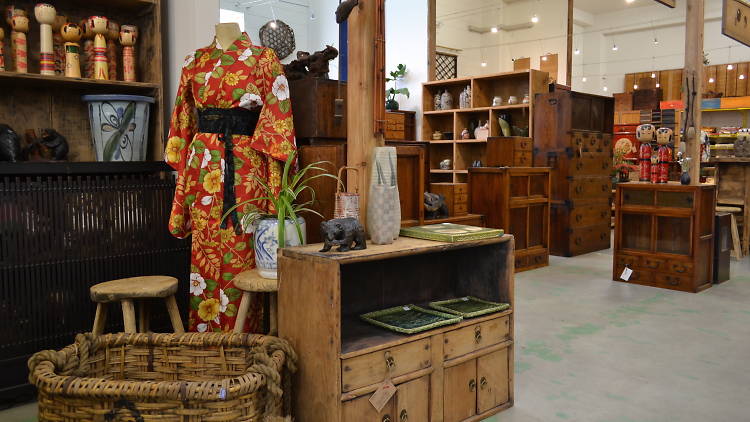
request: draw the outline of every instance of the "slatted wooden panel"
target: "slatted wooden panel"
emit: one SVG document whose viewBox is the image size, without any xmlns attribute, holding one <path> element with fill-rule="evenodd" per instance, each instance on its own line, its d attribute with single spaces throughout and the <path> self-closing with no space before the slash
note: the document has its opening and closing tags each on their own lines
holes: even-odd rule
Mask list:
<svg viewBox="0 0 750 422">
<path fill-rule="evenodd" d="M 748 74 L 748 69 L 749 67 L 747 62 L 742 63 L 737 63 L 737 72 L 738 76 L 735 94 L 735 96 L 747 96 L 747 83 L 749 75 Z M 739 75 L 744 75 L 744 79 L 739 79 Z"/>
</svg>

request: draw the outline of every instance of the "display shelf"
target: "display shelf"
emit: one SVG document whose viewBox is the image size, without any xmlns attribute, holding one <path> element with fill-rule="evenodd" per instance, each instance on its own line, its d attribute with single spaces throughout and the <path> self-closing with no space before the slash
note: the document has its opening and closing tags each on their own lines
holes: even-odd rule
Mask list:
<svg viewBox="0 0 750 422">
<path fill-rule="evenodd" d="M 80 175 L 136 173 L 163 171 L 170 171 L 173 169 L 163 161 L 144 161 L 140 162 L 28 162 L 10 163 L 6 162 L 0 163 L 0 175 Z"/>
<path fill-rule="evenodd" d="M 146 92 L 156 90 L 161 87 L 158 83 L 116 81 L 91 79 L 85 78 L 76 78 L 61 76 L 49 76 L 37 74 L 10 72 L 0 72 L 0 85 L 27 86 L 55 88 L 67 88 L 90 89 L 99 91 L 106 90 L 121 92 Z"/>
</svg>

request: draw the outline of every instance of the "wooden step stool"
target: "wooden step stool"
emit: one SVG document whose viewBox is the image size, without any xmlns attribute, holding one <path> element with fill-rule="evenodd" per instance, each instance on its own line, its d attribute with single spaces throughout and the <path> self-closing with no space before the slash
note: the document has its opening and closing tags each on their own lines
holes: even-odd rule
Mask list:
<svg viewBox="0 0 750 422">
<path fill-rule="evenodd" d="M 724 206 L 720 205 L 715 208 L 717 213 L 720 212 L 725 212 L 730 214 L 731 227 L 730 231 L 733 245 L 733 250 L 731 254 L 735 259 L 741 259 L 743 255 L 741 245 L 740 238 L 737 221 L 736 214 L 742 215 L 742 208 L 734 206 Z M 746 224 L 744 220 L 742 224 Z"/>
<path fill-rule="evenodd" d="M 136 327 L 134 305 L 134 300 L 161 298 L 165 300 L 170 319 L 175 333 L 184 333 L 184 329 L 174 295 L 178 286 L 178 279 L 167 276 L 142 276 L 109 281 L 97 284 L 90 288 L 90 298 L 97 303 L 97 307 L 93 329 L 93 334 L 97 336 L 103 334 L 107 316 L 107 304 L 111 302 L 121 302 L 125 333 L 136 333 Z M 148 332 L 148 311 L 146 301 L 141 301 L 139 308 L 139 318 L 140 332 Z"/>
<path fill-rule="evenodd" d="M 274 336 L 277 332 L 277 303 L 278 279 L 269 279 L 261 277 L 256 269 L 239 273 L 233 280 L 235 287 L 243 291 L 242 299 L 238 310 L 237 317 L 233 331 L 242 334 L 246 320 L 251 298 L 251 293 L 267 293 L 270 295 L 269 324 L 269 334 Z"/>
</svg>

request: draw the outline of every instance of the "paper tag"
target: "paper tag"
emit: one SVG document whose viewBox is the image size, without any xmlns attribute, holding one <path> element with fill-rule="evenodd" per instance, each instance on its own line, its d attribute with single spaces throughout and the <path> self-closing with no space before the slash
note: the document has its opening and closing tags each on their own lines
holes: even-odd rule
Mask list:
<svg viewBox="0 0 750 422">
<path fill-rule="evenodd" d="M 404 311 L 408 311 L 412 309 L 411 308 L 407 306 L 403 306 L 402 308 Z"/>
<path fill-rule="evenodd" d="M 378 413 L 379 413 L 397 391 L 396 388 L 389 378 L 373 393 L 369 400 Z"/>
<path fill-rule="evenodd" d="M 469 297 L 464 297 L 463 296 L 462 301 L 469 301 Z"/>
<path fill-rule="evenodd" d="M 629 279 L 634 271 L 627 267 L 625 267 L 621 275 L 621 279 L 625 281 L 629 281 Z"/>
</svg>

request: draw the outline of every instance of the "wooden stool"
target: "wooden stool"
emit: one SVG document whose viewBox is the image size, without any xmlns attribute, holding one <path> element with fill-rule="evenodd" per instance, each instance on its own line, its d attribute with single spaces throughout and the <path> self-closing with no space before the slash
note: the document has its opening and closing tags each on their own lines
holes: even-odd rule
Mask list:
<svg viewBox="0 0 750 422">
<path fill-rule="evenodd" d="M 742 258 L 742 250 L 740 244 L 740 239 L 738 227 L 736 218 L 735 214 L 737 213 L 741 214 L 743 210 L 739 207 L 729 206 L 716 206 L 716 212 L 725 212 L 730 214 L 731 228 L 731 234 L 733 247 L 732 254 L 736 259 Z M 744 221 L 743 224 L 747 224 Z"/>
<path fill-rule="evenodd" d="M 251 293 L 268 293 L 270 297 L 269 322 L 269 334 L 274 335 L 277 333 L 277 303 L 278 279 L 268 279 L 260 276 L 257 270 L 253 269 L 239 274 L 232 280 L 236 288 L 242 290 L 243 292 L 234 328 L 234 333 L 242 333 L 250 304 Z"/>
<path fill-rule="evenodd" d="M 115 280 L 96 284 L 90 288 L 90 297 L 97 305 L 93 333 L 96 336 L 103 334 L 107 316 L 107 304 L 111 302 L 121 302 L 123 314 L 124 328 L 126 333 L 136 333 L 136 326 L 133 300 L 144 299 L 161 298 L 165 300 L 170 319 L 175 333 L 184 333 L 184 329 L 174 295 L 177 290 L 178 282 L 176 278 L 165 276 L 144 276 Z M 148 314 L 146 303 L 141 302 L 139 309 L 139 323 L 141 332 L 148 332 Z"/>
</svg>

